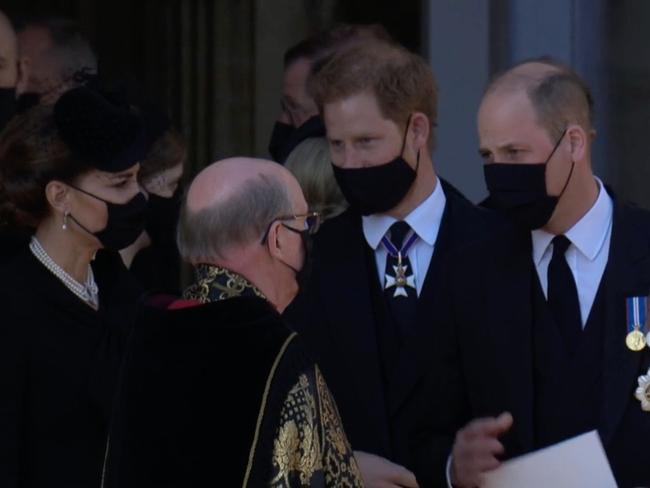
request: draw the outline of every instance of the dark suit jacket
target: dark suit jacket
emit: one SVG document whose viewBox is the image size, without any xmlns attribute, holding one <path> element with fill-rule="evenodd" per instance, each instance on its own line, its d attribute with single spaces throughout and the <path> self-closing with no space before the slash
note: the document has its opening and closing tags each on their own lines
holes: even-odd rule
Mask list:
<svg viewBox="0 0 650 488">
<path fill-rule="evenodd" d="M 421 486 L 433 485 L 432 476 L 438 471 L 432 461 L 432 449 L 447 453 L 452 439 L 441 440 L 440 446 L 432 446 L 427 425 L 429 417 L 436 414 L 438 398 L 429 396 L 434 389 L 426 383 L 439 381 L 432 362 L 435 352 L 428 345 L 437 341 L 435 320 L 443 265 L 450 250 L 462 247 L 485 233 L 494 220 L 492 214 L 474 206 L 443 180 L 446 204 L 433 255 L 418 302 L 418 317 L 414 334 L 406 340 L 387 387 L 382 378 L 382 359 L 377 342 L 377 311 L 373 306 L 372 287 L 378 287 L 377 273 L 374 255 L 364 238 L 361 217 L 349 211 L 326 223 L 316 237 L 314 244 L 314 268 L 307 292 L 298 298 L 285 315 L 311 346 L 340 410 L 345 429 L 353 448 L 385 457 L 415 471 Z"/>
<path fill-rule="evenodd" d="M 449 369 L 441 395 L 448 399 L 447 408 L 457 414 L 457 421 L 469 412 L 463 423 L 471 418 L 497 415 L 504 411 L 510 411 L 514 418 L 513 429 L 503 438 L 508 458 L 534 449 L 534 398 L 532 329 L 533 317 L 531 293 L 532 280 L 537 279 L 531 256 L 530 234 L 511 230 L 483 243 L 473 246 L 463 254 L 463 259 L 455 260 L 445 301 L 450 306 L 441 314 L 446 317 L 441 326 L 449 335 L 444 344 L 454 347 L 443 352 Z M 638 376 L 647 373 L 650 362 L 650 349 L 634 353 L 625 346 L 626 326 L 625 297 L 647 295 L 650 290 L 650 212 L 615 203 L 609 257 L 603 280 L 607 276 L 604 307 L 605 325 L 602 364 L 593 366 L 602 368 L 602 390 L 598 429 L 620 486 L 650 485 L 650 459 L 648 452 L 650 433 L 650 413 L 642 411 L 640 402 L 634 398 Z M 448 427 L 439 422 L 436 428 L 442 436 L 449 435 Z"/>
</svg>

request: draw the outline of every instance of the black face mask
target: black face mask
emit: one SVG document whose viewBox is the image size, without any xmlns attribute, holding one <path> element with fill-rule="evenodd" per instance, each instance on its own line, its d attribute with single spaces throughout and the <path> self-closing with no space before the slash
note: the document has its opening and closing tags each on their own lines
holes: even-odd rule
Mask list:
<svg viewBox="0 0 650 488">
<path fill-rule="evenodd" d="M 313 137 L 324 137 L 326 132 L 323 122 L 320 116 L 316 115 L 309 119 L 297 128 L 285 123 L 278 121 L 275 123 L 268 149 L 273 160 L 279 163 L 284 164 L 290 153 L 304 140 Z"/>
<path fill-rule="evenodd" d="M 166 198 L 150 193 L 147 203 L 145 229 L 154 243 L 160 245 L 175 245 L 175 234 L 176 224 L 178 220 L 181 200 L 180 199 L 181 192 L 177 190 L 172 197 Z"/>
<path fill-rule="evenodd" d="M 308 230 L 301 231 L 292 227 L 282 224 L 287 229 L 299 234 L 301 238 L 303 246 L 303 253 L 304 257 L 301 269 L 296 269 L 292 266 L 287 264 L 295 274 L 296 281 L 300 292 L 304 292 L 307 288 L 313 265 L 311 248 L 312 246 L 312 240 Z"/>
<path fill-rule="evenodd" d="M 15 88 L 8 88 L 4 87 L 0 89 L 0 131 L 2 131 L 12 117 L 16 114 L 17 108 L 17 104 Z"/>
<path fill-rule="evenodd" d="M 570 181 L 575 163 L 572 161 L 571 169 L 560 195 L 556 196 L 548 195 L 546 184 L 546 170 L 548 163 L 560 144 L 566 132 L 565 129 L 545 162 L 533 164 L 491 163 L 484 165 L 484 175 L 489 194 L 487 206 L 503 213 L 517 225 L 528 230 L 538 229 L 547 224 Z"/>
<path fill-rule="evenodd" d="M 404 134 L 403 142 L 399 156 L 385 164 L 377 166 L 358 168 L 342 168 L 332 164 L 336 180 L 344 196 L 351 207 L 363 215 L 368 215 L 386 212 L 398 205 L 404 198 L 412 186 L 416 178 L 419 165 L 419 150 L 417 156 L 416 168 L 414 169 L 402 158 L 406 142 L 406 138 L 410 124 L 410 118 Z"/>
<path fill-rule="evenodd" d="M 284 123 L 285 122 L 276 121 L 272 133 L 268 148 L 269 153 L 274 161 L 283 163 L 285 158 L 285 152 L 284 148 L 288 145 L 288 142 L 292 135 L 295 129 L 292 125 Z"/>
<path fill-rule="evenodd" d="M 40 102 L 41 95 L 37 93 L 33 92 L 28 92 L 20 95 L 17 99 L 17 112 L 22 113 L 39 104 Z"/>
<path fill-rule="evenodd" d="M 145 225 L 145 216 L 147 204 L 147 200 L 143 194 L 139 193 L 126 203 L 122 204 L 117 204 L 103 199 L 82 189 L 72 186 L 77 190 L 105 203 L 107 207 L 108 218 L 106 227 L 102 230 L 94 233 L 89 230 L 75 218 L 70 213 L 70 218 L 85 231 L 94 236 L 101 242 L 106 249 L 118 251 L 127 247 L 137 239 L 144 229 Z"/>
</svg>

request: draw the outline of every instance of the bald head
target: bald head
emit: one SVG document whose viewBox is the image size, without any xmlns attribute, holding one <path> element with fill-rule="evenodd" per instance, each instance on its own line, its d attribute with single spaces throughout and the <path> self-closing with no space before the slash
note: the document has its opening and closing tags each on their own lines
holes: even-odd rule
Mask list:
<svg viewBox="0 0 650 488">
<path fill-rule="evenodd" d="M 187 200 L 187 207 L 189 211 L 196 212 L 227 200 L 242 191 L 242 187 L 250 184 L 265 177 L 275 179 L 285 185 L 290 184 L 291 174 L 282 166 L 276 163 L 260 159 L 237 157 L 216 162 L 203 169 L 194 179 L 188 191 Z"/>
<path fill-rule="evenodd" d="M 561 72 L 560 66 L 554 64 L 550 64 L 540 61 L 532 61 L 519 64 L 499 75 L 491 82 L 486 91 L 486 94 L 497 92 L 512 92 L 521 90 L 528 91 L 541 83 L 543 79 L 551 75 Z"/>
<path fill-rule="evenodd" d="M 232 248 L 236 247 L 240 249 L 259 242 L 269 224 L 279 217 L 306 211 L 306 204 L 298 183 L 288 170 L 274 162 L 249 158 L 231 158 L 214 163 L 199 173 L 191 184 L 181 212 L 178 235 L 179 248 L 184 259 L 192 263 L 205 261 L 212 262 L 225 257 Z"/>
<path fill-rule="evenodd" d="M 552 139 L 559 137 L 568 125 L 574 123 L 580 125 L 587 132 L 591 132 L 593 127 L 593 99 L 588 85 L 569 67 L 551 59 L 543 59 L 522 62 L 498 76 L 490 83 L 484 96 L 484 101 L 489 98 L 499 97 L 505 102 L 509 96 L 516 96 L 525 93 L 537 116 L 537 122 L 547 130 Z"/>
<path fill-rule="evenodd" d="M 15 87 L 17 82 L 17 59 L 18 53 L 16 35 L 12 25 L 9 19 L 4 13 L 0 11 L 0 87 Z"/>
</svg>

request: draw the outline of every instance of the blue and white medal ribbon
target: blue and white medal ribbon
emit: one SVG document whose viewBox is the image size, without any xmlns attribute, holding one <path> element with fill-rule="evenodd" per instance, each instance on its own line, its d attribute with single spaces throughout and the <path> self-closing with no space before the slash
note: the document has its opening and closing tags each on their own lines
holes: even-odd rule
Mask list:
<svg viewBox="0 0 650 488">
<path fill-rule="evenodd" d="M 644 296 L 626 297 L 627 334 L 626 339 L 626 344 L 629 349 L 636 352 L 643 350 L 647 343 L 644 331 L 646 326 L 648 298 Z"/>
<path fill-rule="evenodd" d="M 387 251 L 392 257 L 397 258 L 399 262 L 402 258 L 402 257 L 407 255 L 408 251 L 410 248 L 418 238 L 417 234 L 412 230 L 411 230 L 407 236 L 406 241 L 403 245 L 401 249 L 397 249 L 393 244 L 386 236 L 382 237 L 381 241 Z"/>
</svg>

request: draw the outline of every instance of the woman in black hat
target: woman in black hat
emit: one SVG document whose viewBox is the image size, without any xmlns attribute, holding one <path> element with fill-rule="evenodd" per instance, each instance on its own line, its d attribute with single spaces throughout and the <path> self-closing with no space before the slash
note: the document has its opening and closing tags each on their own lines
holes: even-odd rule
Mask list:
<svg viewBox="0 0 650 488">
<path fill-rule="evenodd" d="M 28 245 L 0 267 L 0 487 L 99 487 L 107 441 L 106 434 L 116 375 L 130 322 L 141 294 L 115 251 L 128 246 L 143 230 L 146 201 L 137 184 L 138 162 L 146 151 L 139 120 L 129 109 L 117 106 L 89 88 L 77 88 L 64 95 L 53 108 L 36 107 L 14 119 L 0 137 L 0 217 L 3 222 L 31 230 L 32 236 Z"/>
</svg>

